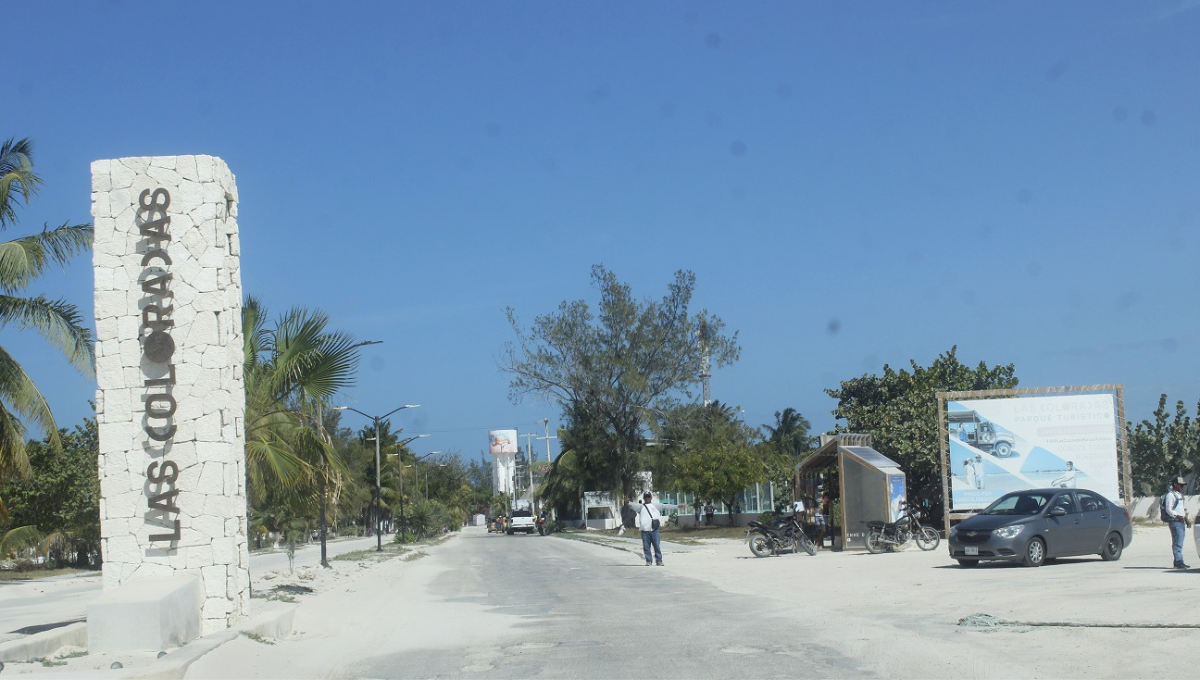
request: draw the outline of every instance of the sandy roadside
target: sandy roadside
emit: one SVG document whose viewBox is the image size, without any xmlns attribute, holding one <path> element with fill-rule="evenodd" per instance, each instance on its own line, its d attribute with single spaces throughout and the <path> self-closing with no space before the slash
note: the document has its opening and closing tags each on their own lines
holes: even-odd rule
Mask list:
<svg viewBox="0 0 1200 680">
<path fill-rule="evenodd" d="M 405 546 L 402 553 L 392 552 L 395 546 L 388 546 L 389 551 L 381 556 L 375 555 L 373 545 L 366 550 L 332 557 L 329 569 L 306 566 L 261 571 L 252 574 L 252 590 L 254 594 L 250 602 L 249 622 L 293 604 L 301 605 L 296 615 L 297 638 L 303 637 L 306 629 L 322 634 L 331 634 L 330 623 L 342 620 L 345 610 L 344 598 L 325 599 L 341 612 L 321 609 L 330 605 L 319 604 L 316 595 L 343 592 L 348 597 L 359 590 L 364 594 L 365 606 L 369 605 L 371 586 L 382 579 L 393 580 L 404 571 L 428 571 L 424 558 L 440 550 L 458 536 L 452 533 L 446 540 L 435 545 Z M 65 648 L 43 662 L 7 662 L 3 669 L 4 675 L 34 675 L 46 677 L 89 677 L 112 676 L 115 672 L 109 667 L 116 661 L 124 668 L 118 675 L 135 675 L 152 672 L 159 665 L 156 652 L 127 652 L 107 654 L 87 654 L 85 648 Z M 251 659 L 268 641 L 258 642 L 242 636 L 226 645 L 246 646 Z M 235 678 L 253 676 L 252 666 L 222 668 L 222 677 Z"/>
<path fill-rule="evenodd" d="M 795 627 L 797 637 L 826 644 L 862 661 L 883 677 L 933 678 L 1105 678 L 1162 677 L 1193 673 L 1200 656 L 1193 643 L 1200 629 L 1173 629 L 1005 626 L 994 628 L 963 627 L 958 620 L 976 614 L 987 614 L 1010 621 L 1130 625 L 1164 623 L 1200 626 L 1200 569 L 1184 572 L 1170 571 L 1170 540 L 1165 528 L 1139 528 L 1120 562 L 1102 562 L 1098 557 L 1060 560 L 1037 569 L 995 564 L 965 570 L 949 559 L 945 542 L 928 554 L 913 548 L 894 554 L 873 555 L 857 552 L 754 558 L 744 543 L 720 540 L 703 549 L 670 556 L 668 567 L 675 573 L 711 583 L 722 590 L 776 599 L 795 605 L 795 615 L 779 623 Z M 720 627 L 706 626 L 718 637 Z"/>
</svg>

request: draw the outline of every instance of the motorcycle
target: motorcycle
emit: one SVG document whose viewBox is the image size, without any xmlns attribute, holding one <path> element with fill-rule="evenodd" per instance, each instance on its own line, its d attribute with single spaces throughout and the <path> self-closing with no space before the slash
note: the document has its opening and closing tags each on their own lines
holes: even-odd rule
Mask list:
<svg viewBox="0 0 1200 680">
<path fill-rule="evenodd" d="M 536 522 L 538 534 L 541 536 L 545 536 L 550 534 L 550 528 L 548 524 L 544 515 L 538 517 Z"/>
<path fill-rule="evenodd" d="M 757 557 L 767 557 L 783 551 L 796 552 L 802 550 L 811 556 L 816 554 L 817 548 L 815 544 L 805 533 L 793 514 L 769 524 L 751 521 L 747 530 L 746 540 L 752 553 Z"/>
<path fill-rule="evenodd" d="M 868 551 L 874 554 L 886 551 L 893 551 L 913 540 L 922 551 L 936 550 L 940 542 L 940 535 L 932 526 L 922 526 L 919 521 L 920 513 L 909 508 L 906 503 L 901 503 L 901 517 L 895 522 L 887 523 L 876 521 L 865 522 L 868 529 L 865 544 Z"/>
</svg>

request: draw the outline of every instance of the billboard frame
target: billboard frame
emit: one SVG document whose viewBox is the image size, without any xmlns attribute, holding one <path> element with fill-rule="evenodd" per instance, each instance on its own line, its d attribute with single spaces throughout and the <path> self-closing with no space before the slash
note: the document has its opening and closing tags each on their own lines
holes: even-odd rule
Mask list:
<svg viewBox="0 0 1200 680">
<path fill-rule="evenodd" d="M 1123 400 L 1123 384 L 1100 384 L 1084 386 L 1068 386 L 1037 388 L 1014 388 L 968 391 L 937 391 L 939 452 L 941 464 L 944 512 L 944 530 L 948 536 L 952 520 L 963 520 L 974 513 L 951 513 L 951 492 L 946 402 L 951 400 L 1004 397 L 1040 396 L 1089 393 L 1096 394 L 1112 394 L 1115 399 L 1117 425 L 1118 463 L 1119 476 L 1118 487 L 1123 496 L 1122 500 L 1127 507 L 1133 503 L 1131 467 Z"/>
</svg>

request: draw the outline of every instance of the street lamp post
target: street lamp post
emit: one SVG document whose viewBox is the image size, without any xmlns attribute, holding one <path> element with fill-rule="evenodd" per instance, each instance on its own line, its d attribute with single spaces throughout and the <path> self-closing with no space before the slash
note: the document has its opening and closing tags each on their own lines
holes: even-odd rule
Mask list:
<svg viewBox="0 0 1200 680">
<path fill-rule="evenodd" d="M 350 410 L 373 420 L 374 425 L 376 449 L 375 456 L 376 478 L 375 501 L 375 530 L 377 538 L 377 552 L 382 552 L 381 523 L 381 478 L 380 455 L 380 423 L 389 416 L 401 410 L 419 407 L 419 404 L 405 404 L 381 416 L 374 416 L 354 408 L 346 406 L 334 407 L 334 410 Z"/>
<path fill-rule="evenodd" d="M 324 568 L 329 568 L 327 557 L 327 480 L 328 476 L 325 455 L 321 456 L 321 491 L 319 520 L 320 524 L 320 565 Z M 323 422 L 323 403 L 319 395 L 316 399 L 318 438 L 322 445 L 326 444 L 326 435 Z M 350 350 L 369 345 L 382 344 L 383 341 L 372 340 L 363 341 L 351 346 Z"/>
<path fill-rule="evenodd" d="M 416 458 L 413 466 L 414 470 L 414 476 L 419 475 L 419 470 L 417 467 L 420 462 L 426 458 L 443 452 L 442 450 L 430 452 Z M 428 483 L 426 486 L 426 494 L 422 498 L 427 501 L 428 497 Z M 419 477 L 416 477 L 418 494 L 420 492 Z M 426 474 L 426 481 L 428 480 L 428 476 Z"/>
<path fill-rule="evenodd" d="M 420 438 L 430 437 L 430 434 L 420 434 L 402 440 L 396 453 L 398 460 L 400 487 L 400 504 L 401 516 L 399 536 L 399 541 L 403 545 L 405 541 L 405 534 L 407 527 L 405 511 L 404 492 L 404 467 L 402 457 L 402 447 L 407 444 Z"/>
</svg>

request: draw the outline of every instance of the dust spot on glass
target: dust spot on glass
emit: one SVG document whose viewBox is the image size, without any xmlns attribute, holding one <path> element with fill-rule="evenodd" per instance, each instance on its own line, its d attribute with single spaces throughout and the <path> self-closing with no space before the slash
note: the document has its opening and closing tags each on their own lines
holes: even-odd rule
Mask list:
<svg viewBox="0 0 1200 680">
<path fill-rule="evenodd" d="M 827 326 L 827 332 L 831 335 L 836 335 L 840 330 L 841 323 L 839 319 L 835 317 L 829 320 Z"/>
<path fill-rule="evenodd" d="M 791 99 L 793 94 L 792 86 L 785 84 L 780 84 L 777 90 L 777 95 L 780 100 L 787 101 Z"/>
<path fill-rule="evenodd" d="M 196 105 L 196 109 L 198 113 L 204 116 L 210 115 L 214 109 L 210 100 L 199 100 Z"/>
<path fill-rule="evenodd" d="M 1019 203 L 1027 204 L 1032 201 L 1032 192 L 1027 188 L 1020 188 L 1017 193 L 1017 199 Z"/>
<path fill-rule="evenodd" d="M 594 104 L 602 101 L 610 96 L 610 87 L 606 84 L 602 84 L 588 92 L 587 98 L 589 102 Z"/>
<path fill-rule="evenodd" d="M 722 41 L 720 35 L 713 31 L 706 36 L 705 41 L 706 46 L 711 49 L 718 49 L 720 46 Z"/>
<path fill-rule="evenodd" d="M 1160 341 L 1161 349 L 1166 353 L 1174 353 L 1178 348 L 1178 340 L 1175 338 L 1167 338 Z"/>
<path fill-rule="evenodd" d="M 983 224 L 978 228 L 977 233 L 979 240 L 986 240 L 991 237 L 992 230 L 992 226 L 988 224 Z"/>
<path fill-rule="evenodd" d="M 708 113 L 705 118 L 706 125 L 713 128 L 718 127 L 722 124 L 722 120 L 720 116 L 715 113 Z"/>
<path fill-rule="evenodd" d="M 1116 122 L 1124 122 L 1128 117 L 1128 109 L 1124 106 L 1116 106 L 1113 110 L 1111 115 Z"/>
<path fill-rule="evenodd" d="M 909 265 L 916 265 L 920 263 L 922 258 L 921 253 L 915 250 L 909 251 L 906 255 L 906 260 Z"/>
<path fill-rule="evenodd" d="M 374 84 L 383 84 L 388 78 L 387 73 L 382 66 L 376 66 L 371 69 L 370 75 Z"/>
<path fill-rule="evenodd" d="M 968 289 L 962 292 L 961 297 L 962 302 L 968 305 L 971 305 L 975 303 L 978 297 L 976 292 L 972 289 Z"/>
<path fill-rule="evenodd" d="M 1058 81 L 1065 73 L 1067 71 L 1068 65 L 1065 61 L 1059 60 L 1049 67 L 1046 72 L 1046 80 L 1053 82 Z"/>
<path fill-rule="evenodd" d="M 485 126 L 485 132 L 488 137 L 495 138 L 500 136 L 502 131 L 499 123 L 492 121 Z"/>
<path fill-rule="evenodd" d="M 746 151 L 746 146 L 744 142 L 740 140 L 734 140 L 730 146 L 730 151 L 733 156 L 743 156 Z"/>
<path fill-rule="evenodd" d="M 386 366 L 386 362 L 384 358 L 376 356 L 370 360 L 370 365 L 373 371 L 382 371 Z"/>
<path fill-rule="evenodd" d="M 460 156 L 457 165 L 460 170 L 469 170 L 473 168 L 474 164 L 472 157 L 468 156 Z"/>
<path fill-rule="evenodd" d="M 865 370 L 871 371 L 879 368 L 880 364 L 878 357 L 870 353 L 863 358 L 863 365 Z"/>
<path fill-rule="evenodd" d="M 675 103 L 667 101 L 663 103 L 660 107 L 659 111 L 662 116 L 668 118 L 673 116 L 675 112 Z"/>
<path fill-rule="evenodd" d="M 1140 116 L 1141 123 L 1146 126 L 1154 126 L 1157 117 L 1154 111 L 1147 109 L 1142 112 Z"/>
<path fill-rule="evenodd" d="M 743 185 L 735 185 L 731 191 L 731 195 L 733 199 L 738 200 L 744 200 L 747 195 L 747 188 Z"/>
<path fill-rule="evenodd" d="M 1042 270 L 1042 267 L 1039 262 L 1030 262 L 1026 267 L 1026 271 L 1028 275 L 1034 277 L 1039 276 Z"/>
<path fill-rule="evenodd" d="M 29 80 L 23 80 L 18 84 L 17 91 L 22 96 L 32 96 L 35 90 L 33 82 Z"/>
<path fill-rule="evenodd" d="M 540 160 L 539 163 L 539 167 L 544 171 L 551 173 L 558 171 L 558 163 L 554 158 L 548 157 Z"/>
<path fill-rule="evenodd" d="M 1117 306 L 1121 309 L 1128 309 L 1133 307 L 1139 303 L 1141 295 L 1139 291 L 1131 289 L 1117 297 Z"/>
</svg>

